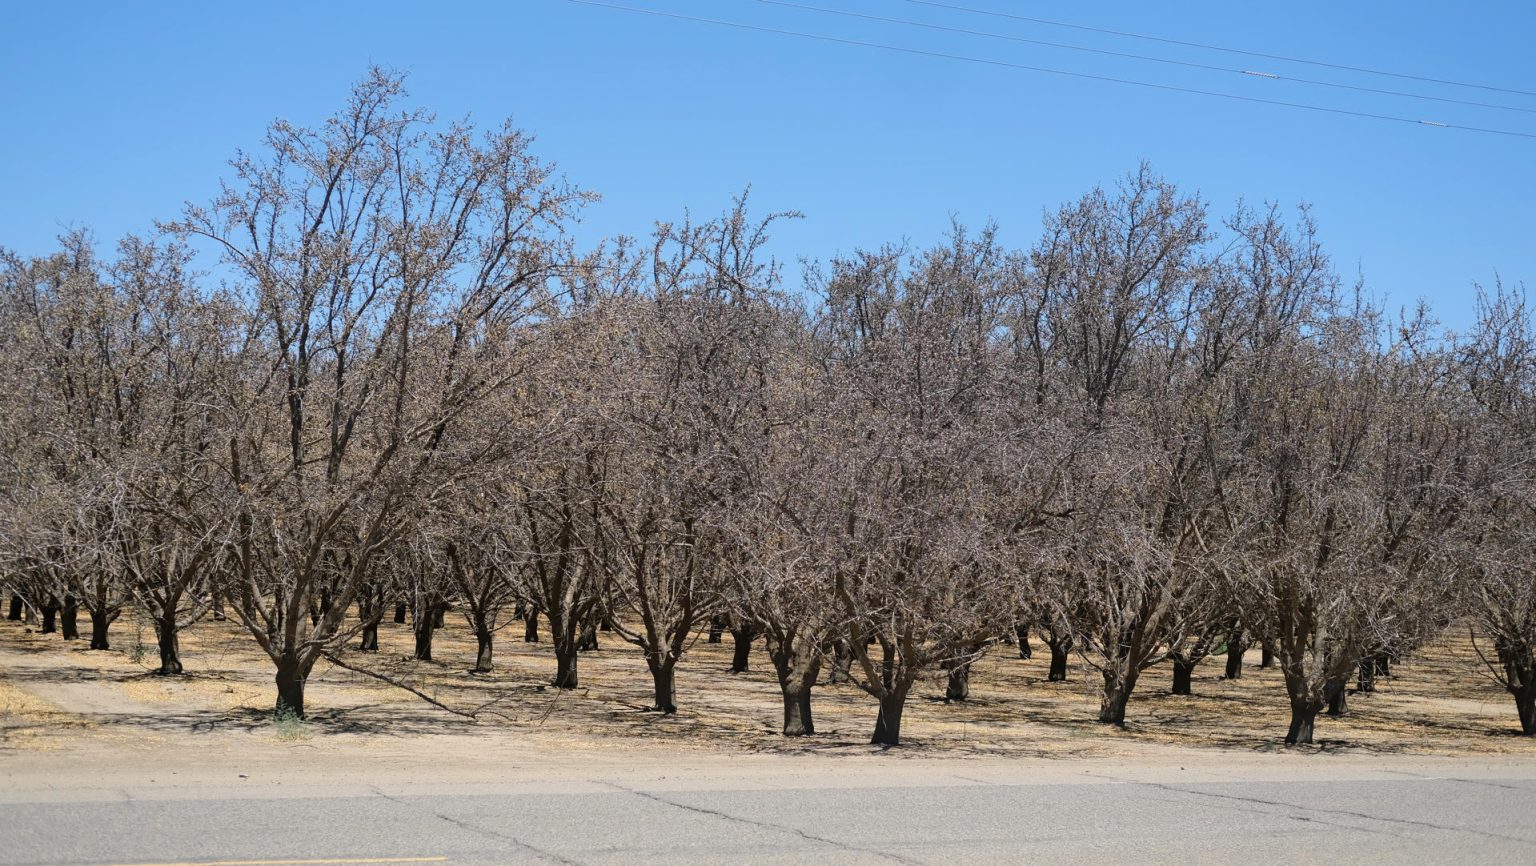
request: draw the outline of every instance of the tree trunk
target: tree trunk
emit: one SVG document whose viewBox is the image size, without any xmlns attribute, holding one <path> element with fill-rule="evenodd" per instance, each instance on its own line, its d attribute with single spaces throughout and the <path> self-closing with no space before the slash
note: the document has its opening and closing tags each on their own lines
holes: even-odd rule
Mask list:
<svg viewBox="0 0 1536 866">
<path fill-rule="evenodd" d="M 73 595 L 66 595 L 61 613 L 61 623 L 62 637 L 66 640 L 74 640 L 79 638 L 78 621 L 78 601 Z"/>
<path fill-rule="evenodd" d="M 1503 681 L 1507 690 L 1515 699 L 1523 735 L 1536 737 L 1536 653 L 1532 652 L 1528 644 L 1522 643 L 1518 646 L 1507 643 L 1496 645 L 1499 660 L 1504 672 Z"/>
<path fill-rule="evenodd" d="M 1062 640 L 1049 643 L 1051 654 L 1048 681 L 1055 682 L 1062 682 L 1067 680 L 1068 670 L 1068 660 L 1070 648 L 1070 641 Z"/>
<path fill-rule="evenodd" d="M 536 607 L 531 607 L 524 613 L 525 625 L 524 641 L 528 643 L 534 643 L 539 642 L 538 621 L 538 612 Z"/>
<path fill-rule="evenodd" d="M 1019 659 L 1027 660 L 1032 658 L 1032 648 L 1029 641 L 1029 629 L 1027 625 L 1021 624 L 1015 626 L 1015 634 L 1018 650 Z"/>
<path fill-rule="evenodd" d="M 899 745 L 901 719 L 907 694 L 907 686 L 903 685 L 879 699 L 879 712 L 871 741 L 872 745 L 891 746 Z"/>
<path fill-rule="evenodd" d="M 23 604 L 21 597 L 17 594 L 13 593 L 11 596 L 7 618 L 10 621 L 20 621 L 22 618 Z"/>
<path fill-rule="evenodd" d="M 477 651 L 476 662 L 473 672 L 480 673 L 490 673 L 493 669 L 493 633 L 491 629 L 482 625 L 476 628 Z"/>
<path fill-rule="evenodd" d="M 1524 687 L 1519 689 L 1510 689 L 1516 702 L 1521 726 L 1522 734 L 1526 736 L 1536 736 L 1536 684 L 1528 684 Z"/>
<path fill-rule="evenodd" d="M 555 687 L 563 689 L 573 689 L 579 686 L 579 649 L 576 642 L 567 639 L 563 639 L 557 634 L 554 638 L 557 671 L 553 683 Z"/>
<path fill-rule="evenodd" d="M 433 616 L 433 627 L 439 629 L 444 627 L 446 609 L 449 606 L 445 603 L 440 603 L 434 607 Z"/>
<path fill-rule="evenodd" d="M 362 628 L 361 635 L 360 651 L 367 652 L 376 652 L 379 650 L 378 633 L 378 621 L 374 619 L 365 622 Z"/>
<path fill-rule="evenodd" d="M 1134 680 L 1128 677 L 1119 677 L 1106 670 L 1104 674 L 1104 688 L 1098 721 L 1123 727 L 1129 697 L 1134 686 Z"/>
<path fill-rule="evenodd" d="M 1325 686 L 1325 693 L 1327 704 L 1327 715 L 1336 717 L 1347 715 L 1348 711 L 1346 698 L 1347 692 L 1346 683 L 1343 676 L 1329 680 Z"/>
<path fill-rule="evenodd" d="M 301 719 L 305 717 L 304 698 L 306 675 L 296 658 L 286 657 L 279 660 L 275 679 L 278 693 L 274 712 L 278 718 L 292 717 Z"/>
<path fill-rule="evenodd" d="M 365 652 L 378 652 L 378 625 L 384 614 L 381 600 L 379 609 L 374 607 L 374 596 L 372 588 L 365 588 L 357 601 L 358 616 L 361 626 L 359 650 Z"/>
<path fill-rule="evenodd" d="M 1194 663 L 1175 660 L 1173 667 L 1173 675 L 1172 694 L 1187 696 L 1192 695 L 1192 673 L 1195 667 Z"/>
<path fill-rule="evenodd" d="M 1368 657 L 1360 661 L 1357 688 L 1357 693 L 1373 693 L 1376 689 L 1376 664 L 1375 657 Z"/>
<path fill-rule="evenodd" d="M 44 634 L 56 633 L 56 617 L 59 607 L 57 600 L 50 598 L 45 604 L 43 608 L 43 617 L 40 632 Z"/>
<path fill-rule="evenodd" d="M 783 709 L 783 735 L 788 737 L 813 735 L 815 731 L 812 713 L 811 700 L 812 683 L 798 682 L 782 687 Z"/>
<path fill-rule="evenodd" d="M 1390 665 L 1393 659 L 1392 653 L 1388 652 L 1384 652 L 1375 656 L 1375 664 L 1376 672 L 1379 677 L 1391 677 Z"/>
<path fill-rule="evenodd" d="M 211 602 L 211 609 L 212 619 L 217 622 L 224 622 L 227 618 L 224 607 L 222 594 L 216 591 L 212 593 Z"/>
<path fill-rule="evenodd" d="M 108 631 L 111 621 L 105 612 L 91 611 L 92 623 L 92 634 L 89 649 L 94 650 L 110 650 Z"/>
<path fill-rule="evenodd" d="M 754 631 L 749 625 L 731 629 L 733 640 L 733 657 L 729 673 L 735 674 L 742 673 L 749 671 L 750 652 L 753 641 L 756 636 Z"/>
<path fill-rule="evenodd" d="M 183 674 L 183 668 L 179 658 L 179 645 L 177 625 L 175 621 L 175 609 L 173 605 L 170 614 L 156 619 L 157 638 L 160 660 L 160 667 L 155 673 L 162 676 Z"/>
<path fill-rule="evenodd" d="M 432 645 L 436 621 L 433 606 L 429 606 L 424 610 L 418 611 L 418 619 L 415 625 L 415 642 L 414 659 L 422 661 L 432 661 Z"/>
<path fill-rule="evenodd" d="M 726 618 L 718 615 L 711 617 L 708 633 L 707 642 L 711 644 L 717 644 L 722 642 L 722 638 L 726 623 Z"/>
<path fill-rule="evenodd" d="M 1266 669 L 1274 667 L 1274 654 L 1272 644 L 1266 640 L 1261 644 L 1261 658 L 1260 667 Z"/>
<path fill-rule="evenodd" d="M 963 702 L 969 699 L 969 683 L 970 663 L 966 662 L 952 667 L 948 670 L 945 700 L 949 702 Z"/>
<path fill-rule="evenodd" d="M 1285 741 L 1289 745 L 1309 745 L 1313 743 L 1315 719 L 1322 707 L 1322 701 L 1292 698 L 1291 703 L 1291 722 Z"/>
<path fill-rule="evenodd" d="M 802 638 L 793 638 L 776 646 L 770 640 L 770 654 L 781 688 L 784 709 L 783 736 L 807 736 L 815 733 L 811 707 L 811 692 L 820 672 L 821 660 L 810 643 Z"/>
<path fill-rule="evenodd" d="M 828 684 L 834 685 L 843 682 L 851 681 L 851 655 L 845 642 L 837 640 L 833 647 L 833 662 L 829 673 Z"/>
<path fill-rule="evenodd" d="M 403 603 L 397 603 L 394 615 L 394 623 L 399 624 L 403 624 L 407 622 L 407 618 L 408 606 Z"/>
<path fill-rule="evenodd" d="M 676 710 L 675 699 L 675 664 L 669 661 L 664 662 L 652 662 L 649 666 L 653 677 L 655 701 L 654 708 L 661 713 L 668 715 L 675 714 Z"/>
<path fill-rule="evenodd" d="M 582 626 L 577 648 L 579 652 L 596 651 L 599 649 L 596 624 L 589 618 Z"/>
<path fill-rule="evenodd" d="M 1227 648 L 1227 654 L 1224 678 L 1228 680 L 1240 679 L 1242 675 L 1244 654 L 1247 647 L 1239 641 L 1229 640 Z"/>
</svg>

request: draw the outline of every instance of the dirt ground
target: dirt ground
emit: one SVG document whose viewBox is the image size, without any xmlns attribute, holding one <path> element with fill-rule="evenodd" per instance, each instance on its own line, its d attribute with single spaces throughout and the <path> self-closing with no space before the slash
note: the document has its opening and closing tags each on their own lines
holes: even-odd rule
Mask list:
<svg viewBox="0 0 1536 866">
<path fill-rule="evenodd" d="M 649 749 L 702 755 L 867 753 L 876 703 L 851 685 L 819 685 L 813 700 L 818 735 L 790 740 L 779 735 L 781 708 L 776 681 L 761 646 L 754 647 L 751 672 L 729 675 L 731 644 L 697 641 L 679 667 L 676 716 L 648 712 L 651 683 L 638 650 L 609 633 L 600 634 L 601 648 L 581 657 L 581 689 L 565 692 L 545 687 L 555 669 L 549 643 L 523 643 L 520 621 L 498 634 L 495 673 L 470 675 L 475 643 L 463 623 L 450 620 L 434 642 L 435 663 L 412 662 L 410 627 L 386 622 L 380 629 L 381 653 L 348 655 L 348 662 L 404 678 L 452 708 L 489 707 L 473 721 L 444 712 L 401 690 L 321 661 L 309 682 L 307 723 L 273 723 L 272 665 L 235 623 L 201 622 L 181 639 L 186 676 L 158 678 L 152 627 L 124 619 L 113 626 L 113 650 L 96 652 L 16 622 L 0 622 L 0 762 L 9 754 L 72 750 L 158 749 L 186 745 L 431 750 L 459 742 L 626 755 Z M 1172 696 L 1167 665 L 1149 670 L 1137 686 L 1124 730 L 1097 724 L 1096 674 L 1076 661 L 1068 683 L 1046 682 L 1046 653 L 1021 661 L 1012 646 L 999 646 L 973 668 L 970 701 L 946 704 L 938 678 L 913 691 L 903 723 L 904 755 L 934 757 L 961 755 L 1032 758 L 1143 756 L 1198 750 L 1229 754 L 1281 752 L 1288 712 L 1280 673 L 1257 667 L 1258 653 L 1251 653 L 1241 680 L 1222 681 L 1222 659 L 1209 659 L 1195 672 L 1193 697 Z M 1481 671 L 1465 630 L 1451 630 L 1441 641 L 1398 664 L 1373 694 L 1350 694 L 1348 716 L 1318 719 L 1318 752 L 1532 758 L 1536 741 L 1520 736 L 1512 700 Z"/>
</svg>

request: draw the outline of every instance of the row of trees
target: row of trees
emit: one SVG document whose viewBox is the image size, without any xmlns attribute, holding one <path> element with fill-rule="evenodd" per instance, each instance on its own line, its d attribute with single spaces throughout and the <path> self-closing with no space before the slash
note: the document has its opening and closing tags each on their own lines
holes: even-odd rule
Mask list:
<svg viewBox="0 0 1536 866">
<path fill-rule="evenodd" d="M 825 668 L 878 700 L 875 743 L 898 743 L 903 705 L 920 678 L 947 674 L 951 697 L 964 698 L 970 663 L 1000 639 L 1041 635 L 1061 676 L 1072 651 L 1103 676 L 1102 722 L 1121 724 L 1141 672 L 1172 658 L 1178 691 L 1206 655 L 1262 644 L 1283 670 L 1291 711 L 1287 742 L 1311 742 L 1315 718 L 1357 673 L 1362 680 L 1459 620 L 1473 623 L 1489 669 L 1515 697 L 1524 733 L 1536 735 L 1536 467 L 1536 324 L 1517 291 L 1483 295 L 1473 329 L 1442 335 L 1424 310 L 1392 318 L 1333 272 L 1308 214 L 1239 208 L 1218 224 L 1202 202 L 1143 168 L 1048 215 L 1039 241 L 1022 252 L 959 226 L 932 250 L 892 246 L 807 267 L 803 292 L 788 291 L 763 247 L 777 215 L 754 220 L 742 199 L 717 220 L 658 224 L 652 238 L 578 251 L 567 232 L 591 194 L 565 184 L 510 125 L 485 133 L 400 108 L 401 79 L 375 70 L 321 128 L 274 123 L 259 155 L 240 155 L 220 197 L 101 259 L 84 233 L 67 234 L 56 254 L 0 262 L 0 386 L 14 396 L 0 416 L 0 554 L 14 606 L 91 615 L 93 648 L 108 648 L 110 623 L 134 605 L 155 621 L 164 673 L 180 673 L 177 633 L 205 614 L 234 616 L 273 661 L 278 712 L 304 714 L 304 682 L 318 659 L 377 648 L 377 624 L 401 604 L 413 611 L 420 657 L 447 609 L 466 616 L 480 643 L 477 671 L 492 668 L 494 637 L 507 622 L 547 620 L 559 687 L 579 684 L 579 649 L 608 627 L 644 652 L 659 711 L 675 711 L 675 665 L 705 625 L 765 644 L 783 690 L 785 734 L 812 733 L 811 692 Z M 212 251 L 218 263 L 196 272 L 192 253 Z"/>
</svg>

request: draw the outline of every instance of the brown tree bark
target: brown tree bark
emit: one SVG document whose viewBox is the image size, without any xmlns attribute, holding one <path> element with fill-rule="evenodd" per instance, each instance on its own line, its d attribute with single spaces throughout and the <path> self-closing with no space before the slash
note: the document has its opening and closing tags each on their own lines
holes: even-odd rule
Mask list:
<svg viewBox="0 0 1536 866">
<path fill-rule="evenodd" d="M 155 623 L 160 661 L 160 666 L 155 674 L 163 676 L 183 674 L 183 667 L 179 657 L 179 638 L 177 624 L 175 620 L 175 608 L 173 604 L 168 614 L 157 618 Z"/>
<path fill-rule="evenodd" d="M 1337 717 L 1348 715 L 1347 698 L 1347 686 L 1343 676 L 1329 680 L 1325 687 L 1325 694 L 1327 705 L 1327 715 Z"/>
<path fill-rule="evenodd" d="M 275 678 L 278 693 L 275 709 L 278 718 L 293 717 L 301 719 L 305 717 L 304 695 L 308 669 L 296 655 L 285 654 L 277 660 L 277 668 Z"/>
<path fill-rule="evenodd" d="M 969 699 L 969 676 L 971 664 L 968 662 L 952 666 L 948 668 L 945 700 L 949 702 L 963 702 Z"/>
<path fill-rule="evenodd" d="M 653 678 L 655 703 L 654 709 L 666 715 L 676 714 L 675 683 L 675 662 L 669 658 L 664 660 L 648 659 L 648 665 Z"/>
<path fill-rule="evenodd" d="M 1062 682 L 1067 680 L 1069 655 L 1073 640 L 1069 637 L 1056 638 L 1053 636 L 1047 636 L 1046 641 L 1050 649 L 1050 664 L 1048 674 L 1048 682 Z"/>
<path fill-rule="evenodd" d="M 781 635 L 778 639 L 774 639 L 770 630 L 769 644 L 770 654 L 781 689 L 784 710 L 783 736 L 807 736 L 815 733 L 811 707 L 811 694 L 818 677 L 822 662 L 809 640 L 798 634 Z"/>
<path fill-rule="evenodd" d="M 432 661 L 432 646 L 434 633 L 437 625 L 436 609 L 439 605 L 433 604 L 417 612 L 417 619 L 414 627 L 415 639 L 414 658 L 421 661 Z"/>
<path fill-rule="evenodd" d="M 112 619 L 105 615 L 98 615 L 92 611 L 92 631 L 89 649 L 94 650 L 110 650 L 109 635 L 109 627 Z"/>
<path fill-rule="evenodd" d="M 86 608 L 92 620 L 90 650 L 106 650 L 110 648 L 108 632 L 110 626 L 120 614 L 122 608 L 113 604 L 104 582 L 98 582 L 94 596 L 86 598 Z"/>
<path fill-rule="evenodd" d="M 557 664 L 557 669 L 553 684 L 556 688 L 567 689 L 573 689 L 579 687 L 579 649 L 578 642 L 568 639 L 563 639 L 558 633 L 554 638 L 554 646 Z"/>
<path fill-rule="evenodd" d="M 754 628 L 749 625 L 739 625 L 731 629 L 733 640 L 733 657 L 729 673 L 735 674 L 742 673 L 749 671 L 751 645 L 756 636 Z"/>
<path fill-rule="evenodd" d="M 362 625 L 361 629 L 359 650 L 365 652 L 377 652 L 379 648 L 378 637 L 378 628 L 385 612 L 382 599 L 378 598 L 370 587 L 361 592 L 357 601 L 358 617 Z"/>
<path fill-rule="evenodd" d="M 1104 689 L 1098 721 L 1102 723 L 1124 726 L 1127 705 L 1139 673 L 1133 671 L 1122 677 L 1117 677 L 1108 672 L 1104 672 Z"/>
<path fill-rule="evenodd" d="M 1357 687 L 1357 693 L 1373 693 L 1376 689 L 1376 661 L 1374 656 L 1360 660 Z"/>
<path fill-rule="evenodd" d="M 833 685 L 843 682 L 851 681 L 851 674 L 850 667 L 852 660 L 846 642 L 840 640 L 833 643 L 833 656 L 831 668 L 829 672 L 828 683 Z"/>
<path fill-rule="evenodd" d="M 480 673 L 488 673 L 494 669 L 493 656 L 494 635 L 490 628 L 476 628 L 477 653 L 476 662 L 473 672 Z"/>
<path fill-rule="evenodd" d="M 1236 640 L 1229 640 L 1227 648 L 1226 664 L 1223 678 L 1230 680 L 1240 679 L 1242 675 L 1244 656 L 1247 647 L 1243 642 Z"/>
<path fill-rule="evenodd" d="M 1536 686 L 1528 685 L 1520 690 L 1511 690 L 1517 706 L 1517 711 L 1520 721 L 1522 734 L 1526 736 L 1536 736 Z"/>
<path fill-rule="evenodd" d="M 1498 659 L 1503 670 L 1505 688 L 1515 700 L 1523 736 L 1536 736 L 1536 654 L 1529 645 L 1518 647 L 1506 645 L 1496 645 Z"/>
<path fill-rule="evenodd" d="M 879 712 L 871 741 L 872 745 L 895 746 L 900 744 L 900 726 L 905 703 L 910 683 L 897 685 L 885 696 L 879 698 Z"/>
<path fill-rule="evenodd" d="M 66 595 L 61 611 L 60 621 L 62 636 L 65 640 L 74 640 L 79 638 L 78 621 L 78 600 L 72 595 Z"/>
<path fill-rule="evenodd" d="M 1032 649 L 1029 639 L 1029 627 L 1024 624 L 1015 625 L 1015 635 L 1018 651 L 1019 659 L 1027 660 L 1032 658 Z"/>
<path fill-rule="evenodd" d="M 1313 743 L 1316 716 L 1323 708 L 1323 701 L 1304 698 L 1291 698 L 1291 721 L 1285 741 L 1288 745 L 1309 745 Z"/>
<path fill-rule="evenodd" d="M 1172 694 L 1187 696 L 1192 695 L 1192 674 L 1195 664 L 1175 660 L 1173 667 L 1173 673 Z"/>
</svg>

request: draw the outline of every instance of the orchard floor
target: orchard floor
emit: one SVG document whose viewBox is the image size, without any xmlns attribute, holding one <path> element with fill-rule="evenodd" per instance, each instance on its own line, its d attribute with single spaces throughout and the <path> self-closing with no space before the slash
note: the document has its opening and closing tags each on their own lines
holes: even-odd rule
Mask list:
<svg viewBox="0 0 1536 866">
<path fill-rule="evenodd" d="M 350 653 L 347 662 L 400 678 L 452 708 L 484 708 L 473 721 L 442 711 L 410 693 L 321 661 L 309 681 L 306 723 L 277 725 L 269 717 L 275 696 L 271 664 L 248 635 L 235 623 L 202 622 L 181 637 L 185 676 L 158 677 L 152 628 L 125 619 L 113 626 L 113 650 L 95 652 L 16 622 L 0 622 L 0 762 L 21 752 L 104 748 L 137 751 L 261 743 L 300 749 L 358 748 L 440 752 L 463 740 L 473 749 L 504 741 L 526 747 L 632 754 L 645 748 L 670 753 L 841 755 L 868 753 L 876 703 L 852 685 L 819 685 L 814 693 L 815 737 L 785 738 L 778 734 L 782 711 L 776 680 L 760 643 L 754 647 L 749 673 L 729 675 L 731 644 L 696 641 L 678 667 L 676 716 L 648 712 L 652 684 L 638 649 L 600 632 L 600 649 L 580 656 L 581 688 L 561 691 L 546 686 L 555 669 L 549 643 L 524 643 L 520 621 L 498 633 L 493 674 L 470 674 L 475 646 L 469 631 L 451 618 L 434 643 L 435 662 L 413 662 L 409 626 L 382 624 L 379 654 Z M 1223 658 L 1209 659 L 1195 671 L 1193 696 L 1171 696 L 1168 666 L 1147 670 L 1133 695 L 1123 730 L 1096 723 L 1098 675 L 1075 660 L 1069 682 L 1046 682 L 1047 653 L 1023 661 L 1012 646 L 999 646 L 973 667 L 970 701 L 946 704 L 941 678 L 914 689 L 903 720 L 903 746 L 893 756 L 1112 757 L 1210 751 L 1253 753 L 1288 752 L 1281 741 L 1289 718 L 1279 670 L 1260 668 L 1252 651 L 1240 680 L 1221 680 Z M 1466 631 L 1453 629 L 1440 641 L 1396 665 L 1373 694 L 1350 694 L 1348 716 L 1318 720 L 1318 752 L 1536 758 L 1536 741 L 1520 736 L 1512 699 L 1482 671 Z"/>
<path fill-rule="evenodd" d="M 1536 742 L 1515 735 L 1514 712 L 1502 692 L 1475 670 L 1470 642 L 1456 634 L 1397 667 L 1375 694 L 1351 696 L 1349 716 L 1320 722 L 1321 745 L 1289 750 L 1279 743 L 1287 716 L 1279 674 L 1250 665 L 1240 681 L 1222 682 L 1214 660 L 1196 673 L 1194 697 L 1168 695 L 1168 670 L 1151 670 L 1138 690 L 1125 730 L 1098 725 L 1092 672 L 1075 668 L 1068 683 L 1046 683 L 1044 659 L 1020 660 L 1005 646 L 975 666 L 970 702 L 946 705 L 939 680 L 914 693 L 904 720 L 904 747 L 882 751 L 866 744 L 874 703 L 851 686 L 820 686 L 815 696 L 818 735 L 794 740 L 778 736 L 778 690 L 759 648 L 751 673 L 728 675 L 729 644 L 696 643 L 679 668 L 677 716 L 648 713 L 649 679 L 638 651 L 604 634 L 602 648 L 581 658 L 582 688 L 564 693 L 543 686 L 554 670 L 549 646 L 501 637 L 495 674 L 468 675 L 474 647 L 461 626 L 439 633 L 435 664 L 410 661 L 408 628 L 385 624 L 379 654 L 353 654 L 348 661 L 407 680 L 451 707 L 488 709 L 470 721 L 366 676 L 322 664 L 309 682 L 309 721 L 274 723 L 270 663 L 234 624 L 203 623 L 183 637 L 184 677 L 154 677 L 151 631 L 119 622 L 110 652 L 0 621 L 0 863 L 235 864 L 740 862 L 745 863 L 1264 862 L 1268 863 L 1531 862 L 1536 859 Z"/>
</svg>

